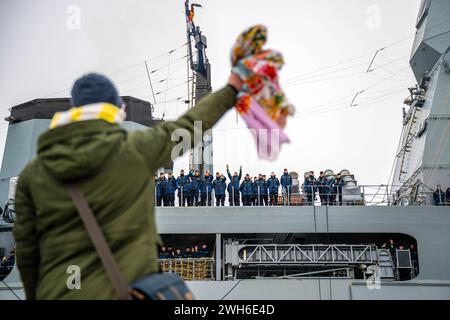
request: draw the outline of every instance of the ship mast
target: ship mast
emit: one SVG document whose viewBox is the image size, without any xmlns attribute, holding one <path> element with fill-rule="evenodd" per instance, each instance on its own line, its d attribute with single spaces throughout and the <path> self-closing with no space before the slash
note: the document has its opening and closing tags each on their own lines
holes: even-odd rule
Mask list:
<svg viewBox="0 0 450 320">
<path fill-rule="evenodd" d="M 192 75 L 193 84 L 192 91 L 188 82 L 188 93 L 190 96 L 190 109 L 194 106 L 196 102 L 200 100 L 212 91 L 211 82 L 211 69 L 210 64 L 206 55 L 207 41 L 206 37 L 201 32 L 200 27 L 197 27 L 194 22 L 195 8 L 201 8 L 201 5 L 194 3 L 190 4 L 189 0 L 185 0 L 185 6 L 187 33 L 188 67 L 188 79 Z M 208 134 L 203 133 L 203 145 L 197 146 L 190 154 L 190 168 L 195 167 L 202 175 L 207 170 L 213 173 L 212 149 L 213 145 L 212 141 L 212 132 Z M 193 42 L 196 50 L 194 54 L 192 46 Z"/>
</svg>

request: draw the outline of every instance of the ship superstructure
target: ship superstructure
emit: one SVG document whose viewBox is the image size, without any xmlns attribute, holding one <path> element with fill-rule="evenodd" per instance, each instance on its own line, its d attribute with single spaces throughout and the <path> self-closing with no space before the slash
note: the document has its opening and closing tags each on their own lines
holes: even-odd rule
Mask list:
<svg viewBox="0 0 450 320">
<path fill-rule="evenodd" d="M 392 185 L 401 186 L 393 189 L 397 191 L 397 201 L 401 204 L 409 204 L 434 203 L 430 192 L 436 189 L 437 185 L 447 186 L 450 179 L 450 93 L 449 87 L 450 79 L 450 4 L 446 1 L 423 1 L 419 13 L 416 26 L 416 33 L 410 61 L 411 68 L 417 81 L 417 85 L 409 89 L 411 94 L 405 101 L 407 108 L 404 112 L 402 137 L 399 149 L 396 156 L 396 164 L 392 179 Z M 423 196 L 423 190 L 428 195 Z"/>
</svg>

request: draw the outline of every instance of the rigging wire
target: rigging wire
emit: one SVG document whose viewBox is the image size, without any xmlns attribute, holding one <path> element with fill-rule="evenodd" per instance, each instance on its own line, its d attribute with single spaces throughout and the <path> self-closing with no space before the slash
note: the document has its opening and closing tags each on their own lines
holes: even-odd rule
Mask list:
<svg viewBox="0 0 450 320">
<path fill-rule="evenodd" d="M 169 59 L 168 57 L 169 63 L 167 77 L 166 83 L 165 96 L 164 101 L 168 100 L 167 99 L 167 95 L 169 83 L 170 71 L 171 58 L 171 54 L 169 54 Z M 163 112 L 163 114 L 162 119 L 164 120 L 166 112 L 166 107 L 167 103 L 164 103 Z M 184 82 L 183 85 L 185 84 Z"/>
<path fill-rule="evenodd" d="M 187 42 L 180 46 L 165 53 L 154 56 L 151 57 L 145 60 L 114 71 L 110 73 L 107 74 L 107 76 L 111 76 L 131 69 L 136 67 L 140 65 L 146 61 L 152 61 L 165 56 L 178 50 L 183 48 L 189 44 L 189 42 Z M 49 94 L 42 96 L 45 98 L 51 97 L 60 93 L 66 92 L 71 89 L 70 88 L 66 88 L 66 89 L 59 90 Z"/>
<path fill-rule="evenodd" d="M 366 92 L 370 94 L 369 90 L 377 86 L 381 83 L 387 80 L 391 77 L 393 77 L 392 74 L 391 76 L 384 78 L 363 90 L 358 91 L 351 95 L 346 96 L 329 102 L 305 109 L 302 111 L 309 111 L 313 112 L 326 109 L 331 107 L 334 106 L 341 105 L 344 103 L 342 102 L 338 103 L 336 102 L 341 101 L 351 97 L 353 97 L 358 94 L 366 94 Z M 381 92 L 386 93 L 386 89 Z M 331 105 L 328 104 L 332 103 Z"/>
<path fill-rule="evenodd" d="M 401 70 L 401 66 L 400 68 L 395 62 L 397 61 L 393 61 L 387 57 L 381 52 L 380 55 L 388 62 L 399 70 Z M 402 72 L 406 72 L 408 71 L 404 71 Z"/>
<path fill-rule="evenodd" d="M 300 115 L 293 118 L 305 118 L 319 115 L 340 110 L 352 108 L 348 103 L 337 103 L 326 108 L 319 110 L 314 110 Z M 352 107 L 359 106 L 366 106 L 382 102 L 387 100 L 404 91 L 407 88 L 402 88 L 402 89 L 394 91 L 378 96 L 366 99 L 362 101 L 358 104 Z"/>
<path fill-rule="evenodd" d="M 295 118 L 305 118 L 312 117 L 332 112 L 340 110 L 349 109 L 353 107 L 347 106 L 340 106 L 338 105 L 333 108 L 327 109 L 329 110 L 324 110 L 317 112 L 312 112 L 308 114 L 297 117 Z M 403 89 L 400 90 L 391 94 L 383 99 L 380 100 L 378 96 L 378 98 L 373 98 L 370 103 L 368 102 L 361 103 L 355 106 L 367 106 L 380 103 L 381 102 L 388 100 L 397 95 L 401 92 L 405 90 Z"/>
<path fill-rule="evenodd" d="M 372 55 L 377 51 L 383 51 L 388 48 L 390 48 L 411 38 L 420 34 L 438 27 L 446 23 L 450 22 L 450 19 L 446 19 L 441 22 L 433 25 L 421 31 L 418 31 L 413 34 L 409 36 L 396 41 L 382 48 L 377 49 L 355 57 L 341 61 L 337 63 L 326 66 L 301 75 L 292 77 L 287 80 L 287 82 L 295 80 L 298 78 L 302 78 L 309 75 L 317 73 L 317 72 L 333 68 L 334 67 L 345 64 L 349 62 L 361 59 L 367 56 Z"/>
<path fill-rule="evenodd" d="M 334 73 L 351 69 L 365 65 L 367 64 L 364 62 L 362 63 L 360 63 L 342 68 L 335 70 L 323 73 L 320 73 L 316 75 L 307 76 L 303 77 L 299 77 L 299 79 L 295 80 L 288 80 L 284 82 L 289 85 L 294 83 L 303 81 L 304 80 L 318 77 L 328 75 Z"/>
<path fill-rule="evenodd" d="M 22 300 L 11 287 L 7 284 L 5 280 L 0 281 L 6 286 L 8 290 L 12 292 L 15 297 L 19 300 Z"/>
<path fill-rule="evenodd" d="M 154 103 L 155 107 L 156 105 L 156 99 L 153 86 L 151 79 L 151 77 L 148 66 L 147 61 L 145 61 L 145 65 L 147 73 L 147 75 L 151 91 Z"/>
<path fill-rule="evenodd" d="M 148 74 L 142 74 L 142 75 L 135 77 L 130 78 L 117 83 L 118 84 L 122 84 L 136 79 L 145 77 Z M 151 75 L 168 68 L 168 65 L 164 65 L 163 67 L 160 67 L 153 70 L 149 72 L 150 74 Z M 124 94 L 127 93 L 141 89 L 147 86 L 146 84 L 145 86 L 141 86 L 134 88 L 132 88 L 123 92 Z M 157 83 L 161 83 L 167 81 L 167 78 L 159 80 L 158 79 Z M 186 58 L 186 55 L 185 57 L 178 59 L 172 63 L 176 63 L 182 61 L 182 59 Z"/>
<path fill-rule="evenodd" d="M 359 66 L 366 65 L 366 63 L 362 63 L 354 65 L 348 67 L 320 74 L 314 76 L 306 77 L 302 79 L 299 79 L 294 82 L 288 82 L 285 86 L 287 87 L 300 85 L 318 82 L 338 79 L 345 78 L 358 75 L 373 74 L 373 70 L 374 71 L 381 69 L 385 69 L 385 66 L 389 65 L 392 63 L 387 63 L 376 67 L 369 72 L 363 71 L 347 74 L 335 76 L 335 77 L 319 79 L 313 79 L 322 75 L 323 76 L 341 71 L 351 69 Z M 408 56 L 403 56 L 393 61 L 398 61 L 403 59 Z M 312 80 L 308 81 L 303 81 L 310 79 L 313 78 Z M 407 68 L 410 66 L 406 66 L 403 70 Z M 394 79 L 391 81 L 395 81 L 398 79 Z"/>
<path fill-rule="evenodd" d="M 146 72 L 136 76 L 119 81 L 114 81 L 115 85 L 118 86 L 125 83 L 133 81 L 139 79 L 143 78 L 148 77 L 148 73 Z M 168 66 L 166 65 L 148 72 L 151 74 L 153 74 L 166 68 Z M 169 80 L 183 80 L 186 78 L 172 78 Z M 162 79 L 162 80 L 157 81 L 157 83 L 162 83 L 160 82 L 166 81 L 166 79 Z M 172 62 L 175 63 L 182 60 L 182 58 Z M 180 69 L 178 68 L 176 68 L 178 69 L 171 73 L 171 76 L 177 71 Z"/>
<path fill-rule="evenodd" d="M 390 79 L 389 80 L 389 81 L 394 82 L 405 82 L 410 81 L 411 78 L 407 79 L 409 78 L 396 79 L 398 78 L 392 78 Z M 368 74 L 376 78 L 380 79 L 384 79 L 383 76 L 378 75 L 373 73 L 370 73 Z M 393 75 L 395 74 L 390 74 Z"/>
<path fill-rule="evenodd" d="M 439 23 L 433 25 L 421 31 L 419 31 L 407 37 L 403 38 L 388 45 L 380 49 L 373 51 L 348 59 L 314 70 L 305 74 L 293 77 L 287 80 L 287 82 L 298 80 L 304 80 L 304 77 L 310 75 L 314 74 L 320 71 L 326 70 L 349 62 L 357 60 L 375 53 L 378 50 L 384 50 L 392 47 L 426 31 L 436 28 L 443 24 L 450 22 L 450 19 L 446 19 Z M 180 49 L 189 45 L 193 40 L 191 40 L 176 48 L 165 53 L 156 56 L 150 57 L 147 61 L 154 60 L 163 57 L 168 54 L 170 54 Z M 123 68 L 108 74 L 109 76 L 128 70 L 141 64 L 142 62 Z M 71 89 L 69 88 L 61 90 L 45 95 L 44 98 L 53 96 L 59 93 L 65 92 Z M 0 111 L 11 109 L 9 108 L 0 109 Z M 394 81 L 393 79 L 390 80 Z"/>
<path fill-rule="evenodd" d="M 387 184 L 391 186 L 389 192 L 389 194 L 392 194 L 393 185 L 394 183 L 393 178 L 396 162 L 397 164 L 397 159 L 399 156 L 400 150 L 404 136 L 405 132 L 405 128 L 403 126 L 402 130 L 396 151 L 396 152 L 389 176 Z"/>
</svg>

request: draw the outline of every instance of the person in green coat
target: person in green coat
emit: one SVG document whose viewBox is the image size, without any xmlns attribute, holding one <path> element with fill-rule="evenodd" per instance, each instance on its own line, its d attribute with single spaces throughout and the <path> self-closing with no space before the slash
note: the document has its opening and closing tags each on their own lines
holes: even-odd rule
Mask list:
<svg viewBox="0 0 450 320">
<path fill-rule="evenodd" d="M 194 121 L 201 121 L 203 132 L 211 128 L 236 103 L 236 96 L 243 84 L 237 75 L 231 74 L 228 85 L 198 102 L 196 106 L 176 121 L 165 123 L 154 128 L 130 133 L 124 130 L 120 125 L 125 119 L 123 103 L 114 86 L 106 77 L 96 74 L 89 74 L 76 81 L 72 90 L 72 110 L 55 114 L 48 131 L 39 136 L 37 157 L 32 160 L 20 174 L 15 200 L 16 220 L 13 232 L 16 243 L 17 262 L 27 299 L 116 299 L 117 297 L 78 213 L 65 188 L 64 183 L 76 183 L 81 189 L 93 211 L 125 279 L 129 283 L 143 276 L 158 272 L 158 247 L 161 243 L 155 223 L 154 210 L 154 175 L 158 168 L 166 166 L 171 160 L 172 148 L 179 143 L 170 140 L 172 132 L 177 129 L 184 129 L 190 132 L 193 138 Z M 78 276 L 80 286 L 72 285 Z"/>
</svg>

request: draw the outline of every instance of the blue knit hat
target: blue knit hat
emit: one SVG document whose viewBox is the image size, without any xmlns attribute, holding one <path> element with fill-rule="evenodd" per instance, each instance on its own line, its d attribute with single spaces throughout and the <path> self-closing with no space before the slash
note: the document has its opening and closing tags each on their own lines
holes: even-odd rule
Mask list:
<svg viewBox="0 0 450 320">
<path fill-rule="evenodd" d="M 77 80 L 73 86 L 71 93 L 72 98 L 71 102 L 73 106 L 78 107 L 90 104 L 99 103 L 110 103 L 120 108 L 123 102 L 112 82 L 104 76 L 94 73 L 86 75 Z"/>
</svg>

